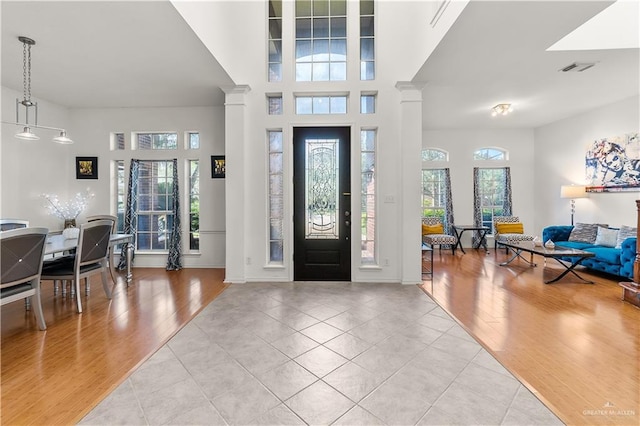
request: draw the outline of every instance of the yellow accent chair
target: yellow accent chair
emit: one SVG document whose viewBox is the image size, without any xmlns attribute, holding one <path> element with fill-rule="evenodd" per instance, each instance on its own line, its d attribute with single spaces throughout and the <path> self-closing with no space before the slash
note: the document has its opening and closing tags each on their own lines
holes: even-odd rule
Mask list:
<svg viewBox="0 0 640 426">
<path fill-rule="evenodd" d="M 457 241 L 456 237 L 445 233 L 444 226 L 440 217 L 433 216 L 429 216 L 422 219 L 422 229 L 423 243 L 425 243 L 432 247 L 432 248 L 437 245 L 441 249 L 441 245 L 450 245 L 453 255 L 455 252 Z"/>
<path fill-rule="evenodd" d="M 498 245 L 504 242 L 530 241 L 534 241 L 534 236 L 528 235 L 524 233 L 524 227 L 518 216 L 496 216 L 493 218 L 494 232 L 494 249 L 497 249 Z"/>
</svg>

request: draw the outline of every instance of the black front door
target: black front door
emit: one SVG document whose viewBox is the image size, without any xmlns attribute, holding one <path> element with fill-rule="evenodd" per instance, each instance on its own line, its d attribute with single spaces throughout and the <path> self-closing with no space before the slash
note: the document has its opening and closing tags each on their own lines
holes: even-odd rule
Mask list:
<svg viewBox="0 0 640 426">
<path fill-rule="evenodd" d="M 298 127 L 293 130 L 294 156 L 294 280 L 324 280 L 349 281 L 351 266 L 350 257 L 351 231 L 350 192 L 350 127 Z"/>
</svg>

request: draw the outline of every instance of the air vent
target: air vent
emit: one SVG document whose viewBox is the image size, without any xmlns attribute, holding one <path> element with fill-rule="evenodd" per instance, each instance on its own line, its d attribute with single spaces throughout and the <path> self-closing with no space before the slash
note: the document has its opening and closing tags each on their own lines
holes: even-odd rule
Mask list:
<svg viewBox="0 0 640 426">
<path fill-rule="evenodd" d="M 566 72 L 581 72 L 586 70 L 596 65 L 594 64 L 596 63 L 577 63 L 575 62 L 571 64 L 560 69 L 559 71 Z"/>
</svg>

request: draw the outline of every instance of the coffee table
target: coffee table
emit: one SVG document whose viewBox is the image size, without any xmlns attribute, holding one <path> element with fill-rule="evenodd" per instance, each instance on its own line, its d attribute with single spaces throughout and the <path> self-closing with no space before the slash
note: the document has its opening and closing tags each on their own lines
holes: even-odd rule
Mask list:
<svg viewBox="0 0 640 426">
<path fill-rule="evenodd" d="M 457 240 L 456 247 L 459 247 L 462 252 L 466 254 L 461 242 L 461 238 L 462 234 L 466 231 L 479 231 L 480 236 L 479 241 L 476 245 L 473 246 L 474 249 L 479 249 L 482 244 L 487 251 L 487 248 L 485 238 L 487 233 L 489 232 L 490 228 L 486 226 L 466 225 L 452 225 L 452 228 L 455 234 Z"/>
<path fill-rule="evenodd" d="M 554 259 L 566 269 L 555 278 L 544 282 L 546 284 L 553 283 L 559 280 L 569 273 L 571 273 L 584 282 L 592 284 L 594 282 L 584 279 L 573 269 L 577 266 L 585 259 L 591 257 L 595 257 L 594 253 L 576 249 L 568 248 L 556 245 L 554 248 L 547 248 L 543 246 L 536 246 L 530 241 L 520 241 L 516 242 L 504 242 L 500 244 L 508 248 L 514 255 L 506 262 L 500 263 L 500 266 L 506 266 L 519 257 L 531 266 L 537 266 L 533 261 L 533 254 L 539 255 L 545 258 L 550 258 Z M 522 255 L 523 251 L 532 255 L 530 260 L 525 259 Z M 564 261 L 560 258 L 571 258 Z"/>
</svg>

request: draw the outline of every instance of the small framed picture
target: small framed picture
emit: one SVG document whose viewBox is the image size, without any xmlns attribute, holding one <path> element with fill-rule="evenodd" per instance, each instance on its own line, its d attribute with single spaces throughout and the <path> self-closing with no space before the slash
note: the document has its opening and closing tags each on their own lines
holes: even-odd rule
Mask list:
<svg viewBox="0 0 640 426">
<path fill-rule="evenodd" d="M 76 157 L 76 179 L 98 179 L 98 157 Z"/>
<path fill-rule="evenodd" d="M 211 156 L 211 160 L 212 178 L 225 178 L 226 165 L 225 160 L 225 156 Z"/>
</svg>

